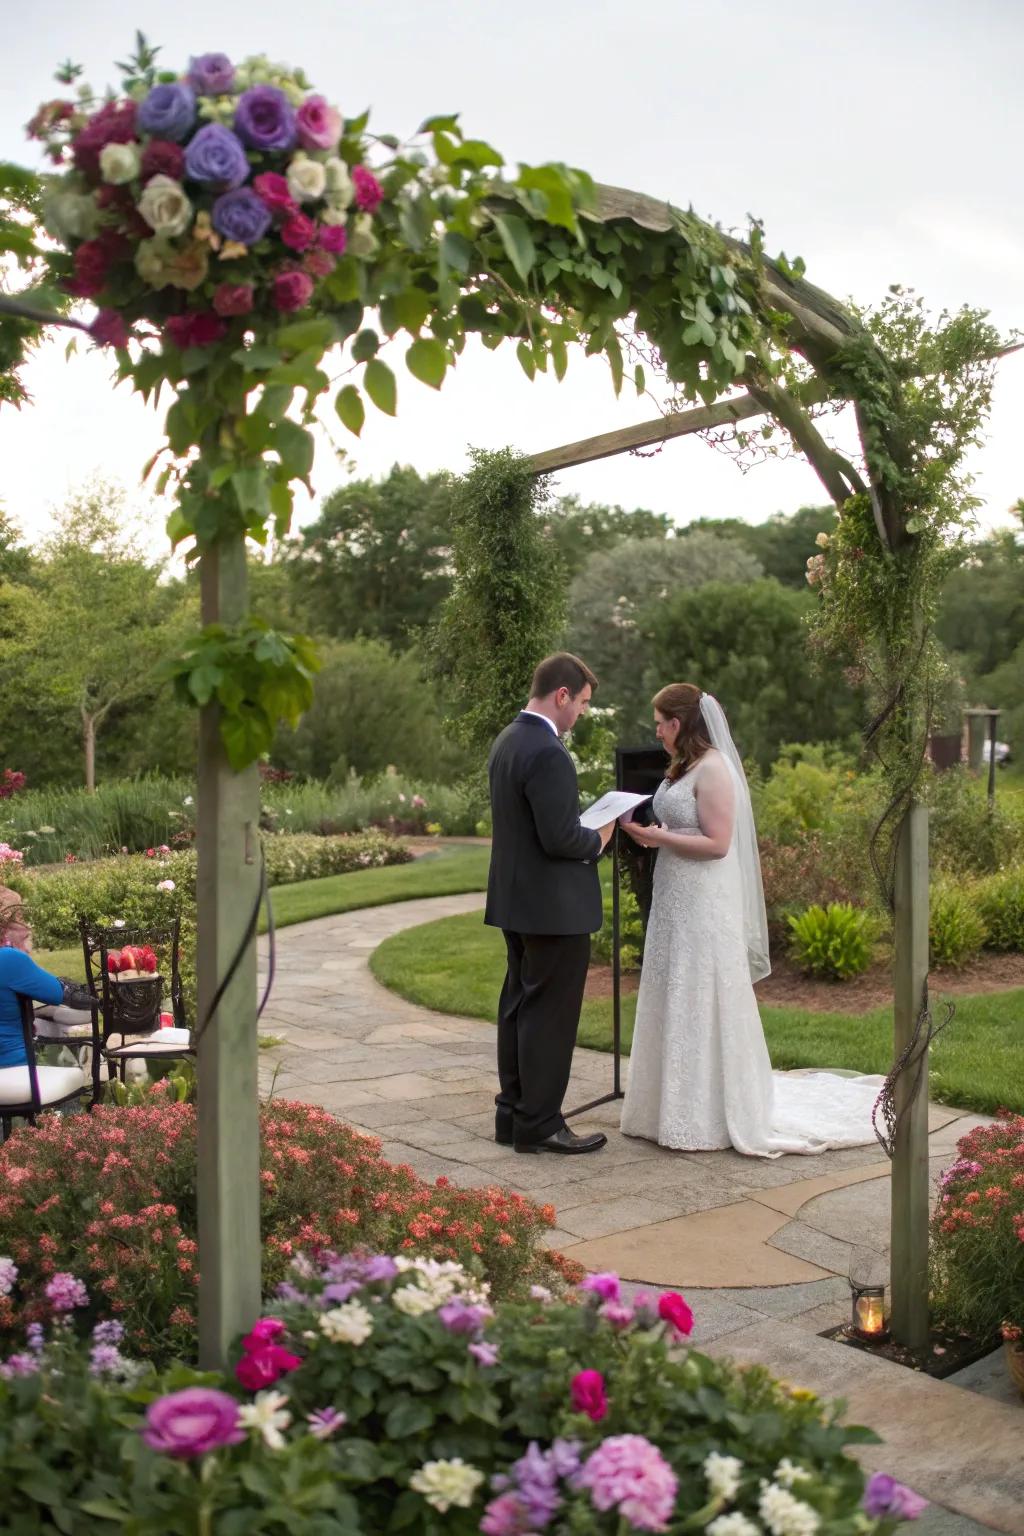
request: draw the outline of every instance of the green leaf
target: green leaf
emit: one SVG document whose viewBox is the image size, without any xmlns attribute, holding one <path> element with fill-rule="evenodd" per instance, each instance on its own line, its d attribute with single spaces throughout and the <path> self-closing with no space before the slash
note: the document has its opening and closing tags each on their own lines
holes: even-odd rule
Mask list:
<svg viewBox="0 0 1024 1536">
<path fill-rule="evenodd" d="M 350 383 L 340 390 L 335 400 L 335 409 L 344 426 L 358 438 L 365 420 L 365 409 L 359 389 Z"/>
<path fill-rule="evenodd" d="M 363 381 L 366 392 L 377 408 L 384 413 L 392 416 L 396 415 L 397 399 L 397 388 L 394 374 L 387 364 L 376 358 L 366 364 Z"/>
<path fill-rule="evenodd" d="M 398 204 L 399 225 L 405 241 L 413 251 L 422 251 L 430 235 L 434 217 L 433 199 L 426 194 L 422 193 L 414 197 L 403 197 Z"/>
<path fill-rule="evenodd" d="M 387 335 L 394 335 L 399 328 L 404 328 L 414 335 L 418 333 L 431 310 L 431 301 L 423 289 L 409 288 L 398 294 L 384 299 L 380 307 L 381 322 Z"/>
<path fill-rule="evenodd" d="M 244 707 L 239 713 L 222 711 L 220 725 L 220 733 L 230 765 L 235 772 L 240 772 L 270 748 L 273 738 L 273 727 L 264 712 L 253 707 Z"/>
<path fill-rule="evenodd" d="M 617 395 L 620 393 L 623 381 L 624 368 L 621 347 L 617 338 L 613 336 L 607 343 L 604 350 L 611 367 L 614 387 Z"/>
<path fill-rule="evenodd" d="M 531 381 L 535 378 L 537 368 L 532 349 L 526 341 L 520 341 L 517 347 L 516 355 L 524 372 Z"/>
<path fill-rule="evenodd" d="M 441 114 L 432 116 L 424 120 L 417 131 L 418 135 L 440 131 L 458 132 L 459 114 Z"/>
<path fill-rule="evenodd" d="M 275 333 L 275 341 L 282 350 L 292 353 L 301 352 L 309 348 L 327 349 L 334 341 L 334 328 L 330 320 L 323 318 L 310 319 L 294 322 L 278 329 Z"/>
<path fill-rule="evenodd" d="M 414 1397 L 407 1397 L 398 1403 L 386 1416 L 384 1427 L 386 1438 L 390 1441 L 397 1441 L 419 1432 L 430 1427 L 434 1421 L 434 1410 L 425 1399 Z"/>
<path fill-rule="evenodd" d="M 544 217 L 548 223 L 566 228 L 575 234 L 578 230 L 577 217 L 569 181 L 560 167 L 549 165 L 538 167 L 522 166 L 516 182 L 523 188 L 540 194 Z"/>
<path fill-rule="evenodd" d="M 288 473 L 288 477 L 307 480 L 313 465 L 315 445 L 311 434 L 296 423 L 286 419 L 277 424 L 273 431 L 272 447 L 278 453 L 282 466 Z"/>
<path fill-rule="evenodd" d="M 251 346 L 238 349 L 231 354 L 232 360 L 238 363 L 247 371 L 270 369 L 283 361 L 283 354 L 277 347 L 264 343 L 258 343 Z"/>
<path fill-rule="evenodd" d="M 287 483 L 282 481 L 276 481 L 271 484 L 269 492 L 270 508 L 275 520 L 275 534 L 279 539 L 286 535 L 290 527 L 293 508 L 293 494 Z"/>
<path fill-rule="evenodd" d="M 500 167 L 504 165 L 504 159 L 497 150 L 483 140 L 464 140 L 452 151 L 450 163 L 468 165 L 474 169 L 482 169 L 488 166 Z"/>
<path fill-rule="evenodd" d="M 230 479 L 240 509 L 245 516 L 265 517 L 269 509 L 269 501 L 267 471 L 265 466 L 261 464 L 244 467 L 233 472 Z"/>
<path fill-rule="evenodd" d="M 367 328 L 360 331 L 355 337 L 352 343 L 351 352 L 353 360 L 357 362 L 366 362 L 375 357 L 379 348 L 380 338 L 374 330 Z"/>
<path fill-rule="evenodd" d="M 536 252 L 533 240 L 526 222 L 515 215 L 494 215 L 494 221 L 507 255 L 515 270 L 524 283 L 528 282 L 529 274 L 536 262 Z"/>
<path fill-rule="evenodd" d="M 642 365 L 637 364 L 634 371 L 634 382 L 637 394 L 642 395 L 645 390 L 645 373 Z"/>
<path fill-rule="evenodd" d="M 550 341 L 550 352 L 556 377 L 560 382 L 566 374 L 568 362 L 568 353 L 566 344 L 563 338 L 556 336 Z"/>
<path fill-rule="evenodd" d="M 442 266 L 463 276 L 468 273 L 473 252 L 473 247 L 468 239 L 454 231 L 447 231 L 442 239 L 440 250 Z"/>
<path fill-rule="evenodd" d="M 184 454 L 192 444 L 193 424 L 190 403 L 180 396 L 169 409 L 165 423 L 165 432 L 173 453 L 177 456 Z"/>
<path fill-rule="evenodd" d="M 406 364 L 413 376 L 430 386 L 439 389 L 443 381 L 448 365 L 448 357 L 444 347 L 437 339 L 425 338 L 413 342 L 406 355 Z"/>
</svg>

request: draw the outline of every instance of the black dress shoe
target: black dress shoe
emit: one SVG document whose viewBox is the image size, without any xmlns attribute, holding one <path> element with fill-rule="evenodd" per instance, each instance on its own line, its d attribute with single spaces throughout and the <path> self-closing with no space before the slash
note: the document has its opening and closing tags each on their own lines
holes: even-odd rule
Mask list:
<svg viewBox="0 0 1024 1536">
<path fill-rule="evenodd" d="M 564 1127 L 550 1136 L 538 1142 L 516 1142 L 513 1149 L 518 1153 L 527 1153 L 550 1152 L 562 1154 L 578 1154 L 594 1152 L 605 1146 L 607 1139 L 606 1134 L 598 1132 L 582 1136 L 576 1135 L 568 1126 Z"/>
<path fill-rule="evenodd" d="M 496 1114 L 494 1140 L 498 1145 L 512 1146 L 514 1141 L 512 1116 L 504 1116 L 500 1114 Z"/>
</svg>

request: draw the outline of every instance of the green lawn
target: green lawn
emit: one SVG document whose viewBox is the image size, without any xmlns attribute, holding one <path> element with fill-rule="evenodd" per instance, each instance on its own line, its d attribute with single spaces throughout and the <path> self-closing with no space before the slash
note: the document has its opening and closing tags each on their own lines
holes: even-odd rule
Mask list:
<svg viewBox="0 0 1024 1536">
<path fill-rule="evenodd" d="M 504 970 L 504 946 L 500 933 L 485 927 L 476 913 L 422 925 L 391 937 L 372 954 L 370 965 L 379 981 L 415 1003 L 444 1012 L 492 1020 Z M 989 1113 L 1002 1105 L 1024 1112 L 1024 988 L 1009 992 L 957 998 L 955 1019 L 937 1041 L 932 1054 L 932 1097 L 938 1101 Z M 793 1009 L 763 1008 L 762 1017 L 773 1064 L 781 1069 L 803 1066 L 839 1067 L 874 1073 L 886 1072 L 891 1062 L 892 1016 L 887 1007 L 863 1015 L 815 1014 Z M 598 999 L 584 1004 L 579 1042 L 598 1049 L 611 1049 L 611 1001 Z M 632 1038 L 635 997 L 623 998 L 623 1044 L 627 1052 Z M 937 1014 L 942 994 L 934 998 Z"/>
</svg>

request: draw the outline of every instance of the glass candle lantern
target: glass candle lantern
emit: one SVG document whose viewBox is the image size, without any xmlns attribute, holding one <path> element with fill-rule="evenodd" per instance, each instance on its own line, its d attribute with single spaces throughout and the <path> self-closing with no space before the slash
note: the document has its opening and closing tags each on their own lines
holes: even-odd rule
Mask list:
<svg viewBox="0 0 1024 1536">
<path fill-rule="evenodd" d="M 885 1288 L 881 1285 L 852 1286 L 852 1329 L 859 1337 L 869 1341 L 880 1341 L 888 1336 L 885 1320 Z"/>
</svg>

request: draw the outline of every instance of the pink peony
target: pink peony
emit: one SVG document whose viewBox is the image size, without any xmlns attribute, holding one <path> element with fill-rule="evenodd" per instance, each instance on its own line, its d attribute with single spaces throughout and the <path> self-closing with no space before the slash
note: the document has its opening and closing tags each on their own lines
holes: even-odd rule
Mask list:
<svg viewBox="0 0 1024 1536">
<path fill-rule="evenodd" d="M 296 211 L 287 218 L 280 231 L 281 240 L 294 251 L 303 252 L 316 242 L 317 235 L 316 225 L 313 220 L 303 213 Z"/>
<path fill-rule="evenodd" d="M 667 1528 L 673 1514 L 678 1486 L 677 1477 L 656 1446 L 641 1435 L 627 1434 L 608 1438 L 590 1456 L 578 1476 L 579 1485 L 589 1489 L 594 1506 L 601 1511 L 617 1509 L 621 1519 L 637 1530 L 659 1532 Z"/>
<path fill-rule="evenodd" d="M 101 309 L 89 328 L 89 334 L 96 345 L 120 348 L 126 347 L 129 339 L 129 331 L 122 316 L 117 310 Z"/>
<path fill-rule="evenodd" d="M 692 1310 L 679 1293 L 669 1293 L 661 1296 L 658 1302 L 658 1315 L 676 1335 L 688 1336 L 692 1332 L 694 1320 Z"/>
<path fill-rule="evenodd" d="M 272 172 L 265 172 L 255 177 L 252 184 L 253 189 L 266 206 L 275 212 L 296 212 L 297 206 L 290 192 L 286 178 L 282 175 Z"/>
<path fill-rule="evenodd" d="M 302 1362 L 300 1357 L 273 1343 L 269 1343 L 244 1355 L 238 1362 L 235 1369 L 236 1380 L 249 1391 L 257 1391 L 272 1385 L 283 1375 L 299 1367 Z"/>
<path fill-rule="evenodd" d="M 172 1393 L 151 1403 L 146 1411 L 146 1425 L 142 1432 L 144 1440 L 150 1448 L 165 1455 L 183 1458 L 198 1456 L 225 1445 L 237 1444 L 245 1437 L 238 1423 L 239 1404 L 224 1392 L 204 1387 L 193 1387 Z"/>
<path fill-rule="evenodd" d="M 248 1334 L 242 1338 L 242 1348 L 247 1353 L 253 1352 L 277 1341 L 286 1331 L 285 1323 L 280 1318 L 272 1317 L 259 1319 Z"/>
<path fill-rule="evenodd" d="M 160 174 L 167 176 L 175 181 L 182 181 L 185 167 L 184 152 L 180 145 L 167 140 L 153 139 L 144 148 L 141 161 L 141 180 L 145 183 L 154 176 Z"/>
<path fill-rule="evenodd" d="M 372 214 L 376 212 L 383 198 L 383 190 L 379 181 L 367 167 L 358 164 L 352 171 L 352 179 L 355 191 L 356 206 L 362 211 Z"/>
<path fill-rule="evenodd" d="M 595 1294 L 605 1301 L 618 1301 L 620 1297 L 620 1285 L 619 1276 L 613 1272 L 601 1272 L 588 1275 L 580 1282 L 579 1290 Z"/>
<path fill-rule="evenodd" d="M 314 289 L 313 279 L 306 273 L 294 269 L 278 273 L 273 282 L 272 293 L 272 300 L 276 309 L 282 312 L 292 312 L 300 310 L 308 304 Z"/>
<path fill-rule="evenodd" d="M 595 1370 L 582 1370 L 574 1376 L 571 1383 L 571 1398 L 572 1406 L 575 1411 L 585 1413 L 592 1421 L 597 1422 L 607 1416 L 608 1406 L 604 1378 L 600 1372 Z"/>
<path fill-rule="evenodd" d="M 339 143 L 342 130 L 342 118 L 340 112 L 319 95 L 312 95 L 296 111 L 296 123 L 299 144 L 306 150 L 331 150 Z"/>
<path fill-rule="evenodd" d="M 346 248 L 347 238 L 346 230 L 344 224 L 322 225 L 318 232 L 318 243 L 323 250 L 336 254 L 342 254 Z"/>
<path fill-rule="evenodd" d="M 212 300 L 213 308 L 217 315 L 225 317 L 239 316 L 251 313 L 254 303 L 254 288 L 252 284 L 236 284 L 224 282 L 220 284 L 215 291 Z"/>
</svg>

